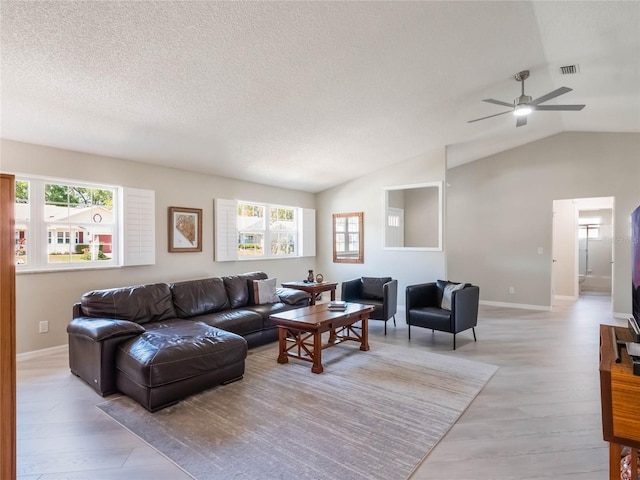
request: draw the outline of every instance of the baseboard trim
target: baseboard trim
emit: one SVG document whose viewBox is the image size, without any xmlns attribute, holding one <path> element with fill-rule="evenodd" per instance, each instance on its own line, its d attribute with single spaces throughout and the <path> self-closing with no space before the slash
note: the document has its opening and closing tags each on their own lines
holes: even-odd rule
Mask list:
<svg viewBox="0 0 640 480">
<path fill-rule="evenodd" d="M 557 295 L 556 295 L 554 297 L 555 300 L 567 300 L 574 301 L 578 300 L 578 297 L 576 296 Z"/>
<path fill-rule="evenodd" d="M 68 344 L 63 344 L 65 345 L 61 345 L 44 349 L 21 353 L 16 355 L 16 361 L 19 362 L 52 354 L 60 353 L 68 351 Z"/>
<path fill-rule="evenodd" d="M 492 306 L 510 308 L 524 309 L 528 310 L 547 311 L 551 311 L 551 306 L 530 305 L 524 304 L 509 303 L 505 302 L 500 302 L 481 300 L 480 305 Z"/>
<path fill-rule="evenodd" d="M 612 312 L 612 314 L 614 318 L 627 319 L 631 318 L 633 315 L 630 313 L 626 313 Z"/>
</svg>

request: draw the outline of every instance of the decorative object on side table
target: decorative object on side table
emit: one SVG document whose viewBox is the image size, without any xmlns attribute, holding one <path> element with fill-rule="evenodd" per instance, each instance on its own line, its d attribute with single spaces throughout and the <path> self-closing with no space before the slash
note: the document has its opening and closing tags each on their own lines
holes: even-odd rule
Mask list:
<svg viewBox="0 0 640 480">
<path fill-rule="evenodd" d="M 324 280 L 324 278 L 322 274 L 317 274 L 316 277 L 316 283 L 322 283 Z"/>
<path fill-rule="evenodd" d="M 168 207 L 168 252 L 202 252 L 202 209 L 175 207 Z"/>
<path fill-rule="evenodd" d="M 308 273 L 307 282 L 310 283 L 314 283 L 315 280 L 314 271 L 310 269 L 309 271 L 308 269 Z"/>
</svg>

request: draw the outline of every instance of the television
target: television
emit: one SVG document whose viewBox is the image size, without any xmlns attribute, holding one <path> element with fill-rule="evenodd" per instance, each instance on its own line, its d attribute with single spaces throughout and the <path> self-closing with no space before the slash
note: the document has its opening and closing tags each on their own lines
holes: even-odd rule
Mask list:
<svg viewBox="0 0 640 480">
<path fill-rule="evenodd" d="M 632 310 L 633 316 L 629 321 L 629 327 L 631 331 L 633 326 L 637 328 L 640 323 L 640 206 L 631 213 L 631 225 L 632 229 L 631 234 L 631 250 L 632 272 Z M 640 341 L 637 338 L 633 341 Z M 638 332 L 636 329 L 636 335 Z"/>
</svg>

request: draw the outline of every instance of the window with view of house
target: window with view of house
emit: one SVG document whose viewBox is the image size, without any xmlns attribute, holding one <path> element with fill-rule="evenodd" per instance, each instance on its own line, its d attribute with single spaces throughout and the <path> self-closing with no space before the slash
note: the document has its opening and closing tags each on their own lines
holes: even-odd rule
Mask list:
<svg viewBox="0 0 640 480">
<path fill-rule="evenodd" d="M 132 209 L 139 212 L 134 201 L 123 209 L 119 202 L 125 189 L 115 186 L 98 185 L 39 178 L 22 177 L 16 179 L 16 194 L 15 253 L 18 270 L 40 270 L 124 265 L 122 253 L 126 251 L 130 245 L 134 248 L 140 244 L 138 231 L 143 231 L 145 238 L 149 238 L 149 223 L 153 228 L 153 218 L 149 221 L 149 212 L 153 212 L 153 192 L 145 191 L 148 195 L 146 221 L 141 216 L 136 228 L 130 226 L 124 242 L 119 238 L 123 230 L 123 223 L 130 215 Z M 153 246 L 147 241 L 146 252 L 153 252 Z M 153 259 L 148 255 L 142 264 L 153 263 Z"/>
<path fill-rule="evenodd" d="M 231 200 L 215 199 L 216 244 L 215 255 L 216 261 L 225 261 L 262 258 L 283 258 L 315 255 L 315 210 L 296 207 L 273 205 Z"/>
<path fill-rule="evenodd" d="M 238 246 L 238 258 L 251 257 L 266 257 L 295 256 L 297 243 L 298 231 L 296 208 L 238 202 L 237 211 Z"/>
</svg>

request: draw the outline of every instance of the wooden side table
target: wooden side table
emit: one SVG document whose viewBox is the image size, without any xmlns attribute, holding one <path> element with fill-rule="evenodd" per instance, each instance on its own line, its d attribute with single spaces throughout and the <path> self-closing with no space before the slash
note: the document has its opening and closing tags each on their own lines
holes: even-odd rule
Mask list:
<svg viewBox="0 0 640 480">
<path fill-rule="evenodd" d="M 314 282 L 287 282 L 281 284 L 282 287 L 295 289 L 305 291 L 311 295 L 310 301 L 310 305 L 315 305 L 316 301 L 316 295 L 329 290 L 333 302 L 336 298 L 336 289 L 339 282 L 324 282 L 320 283 Z"/>
</svg>

